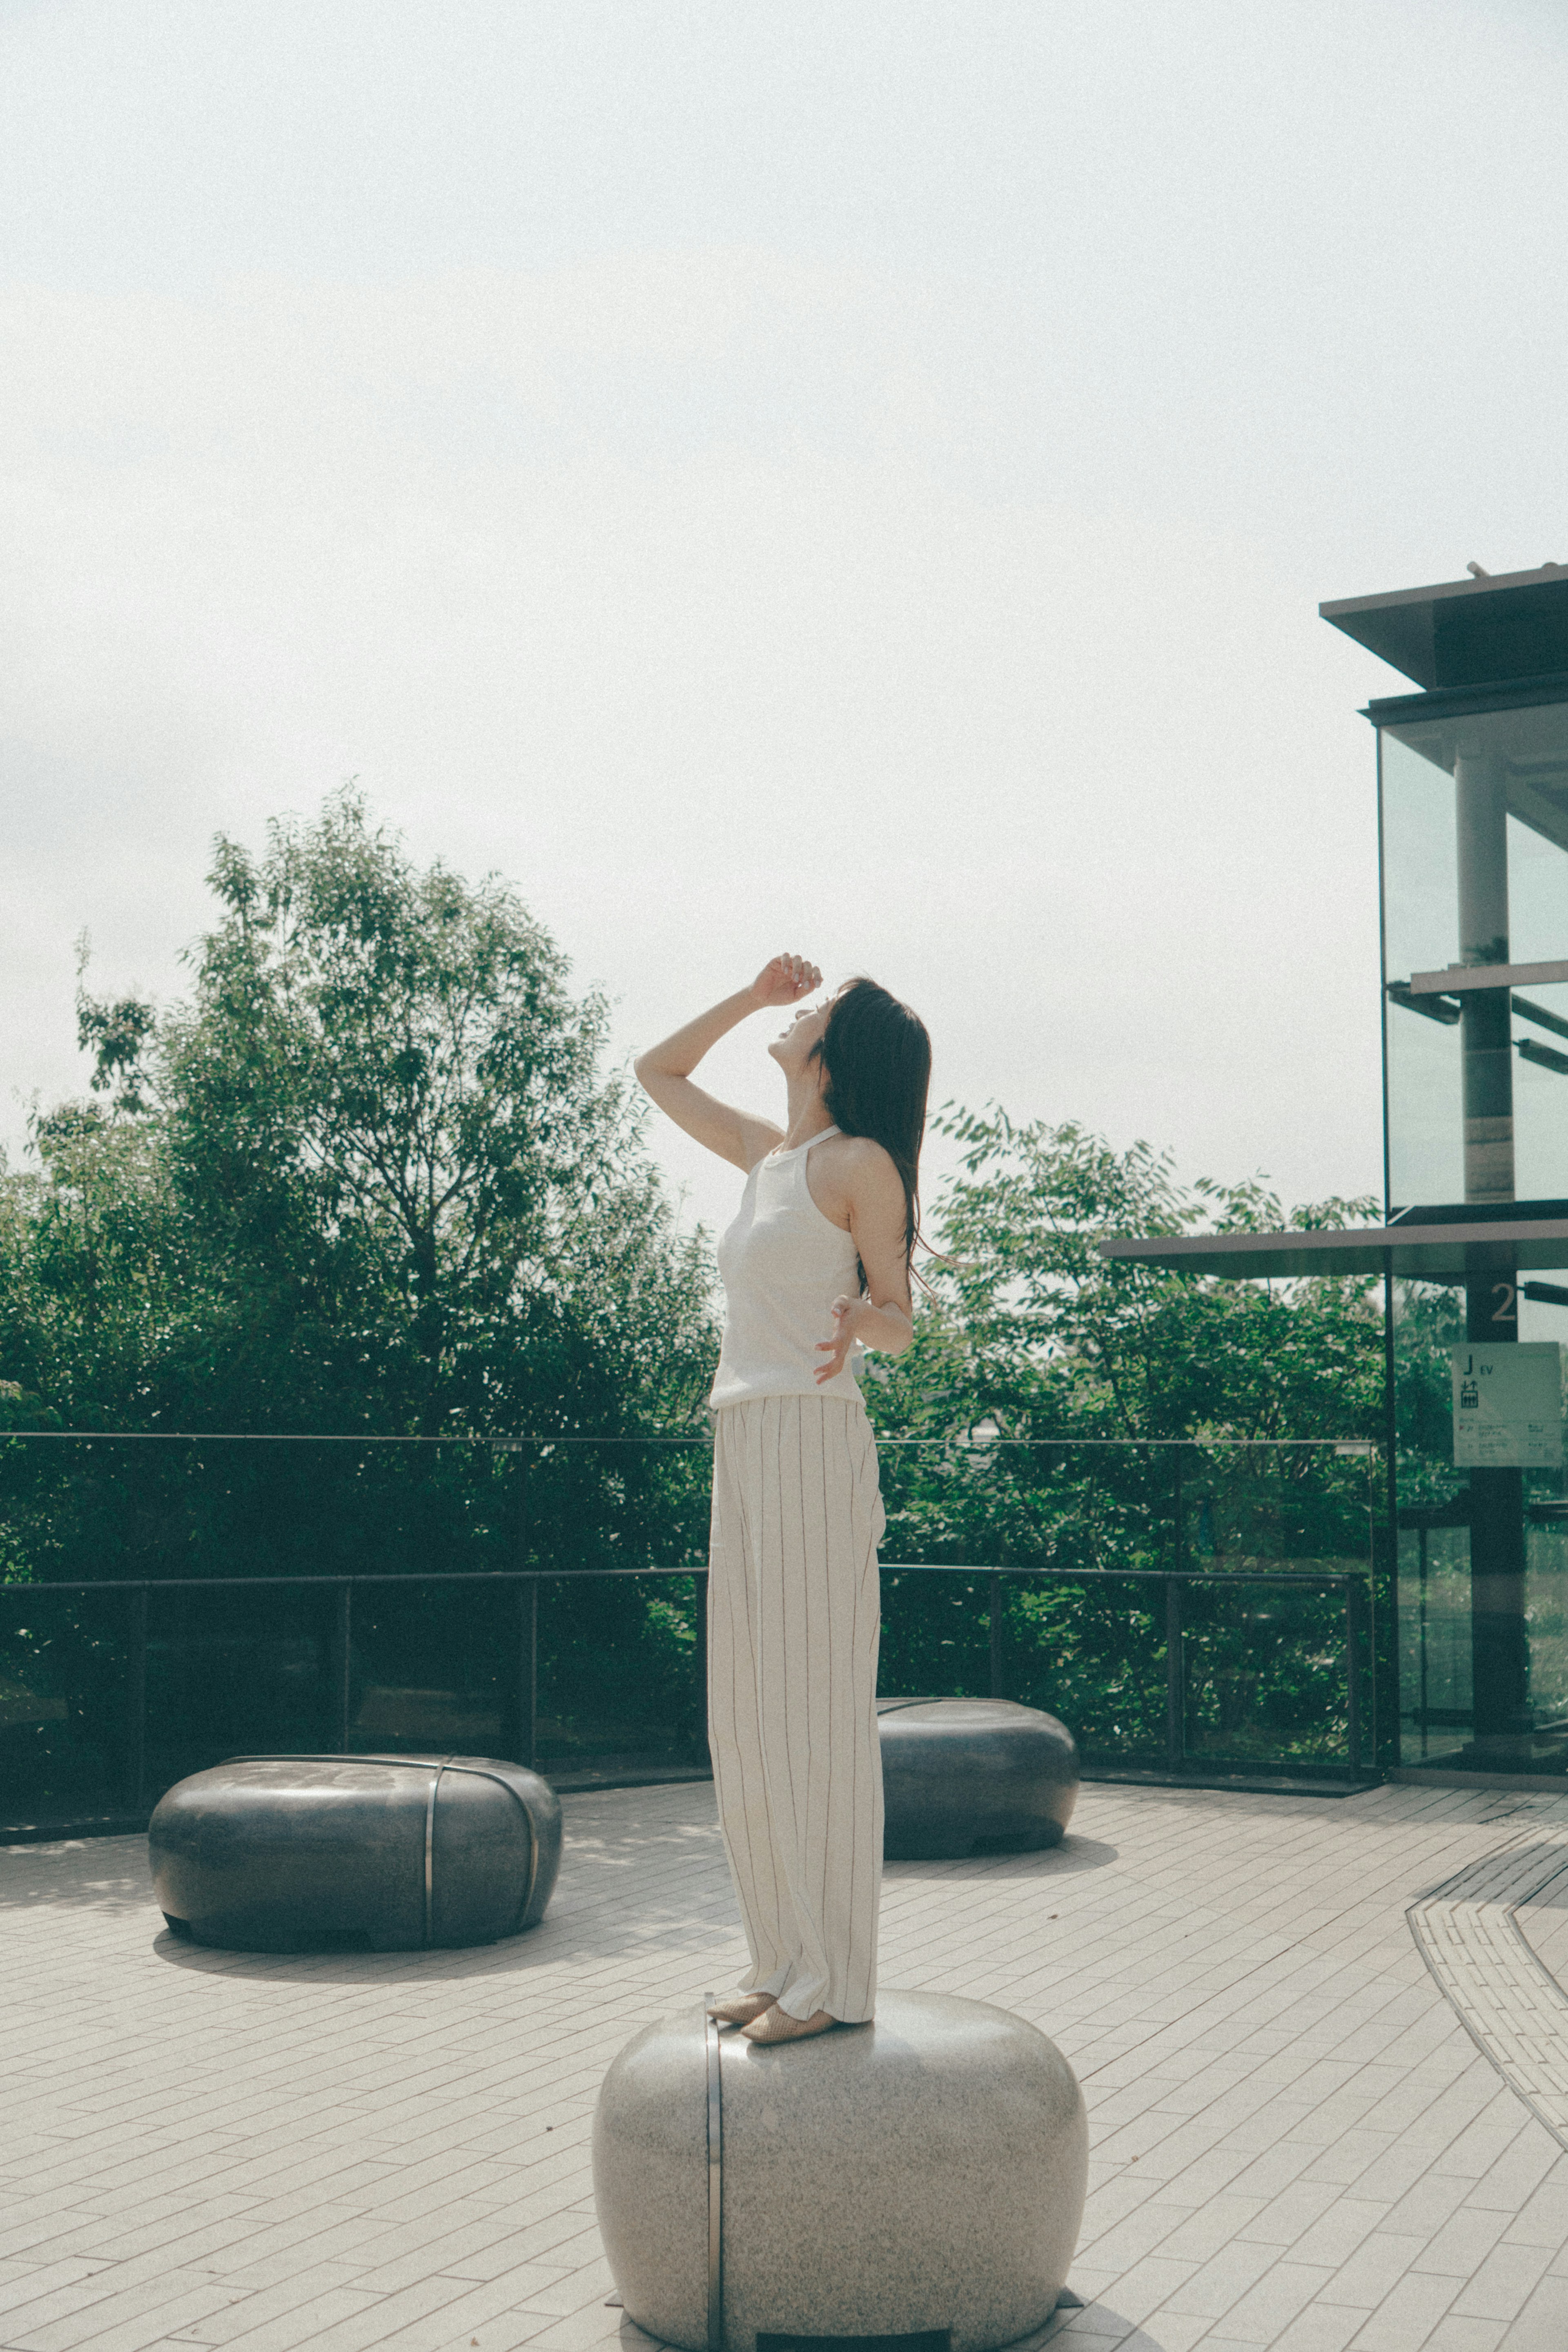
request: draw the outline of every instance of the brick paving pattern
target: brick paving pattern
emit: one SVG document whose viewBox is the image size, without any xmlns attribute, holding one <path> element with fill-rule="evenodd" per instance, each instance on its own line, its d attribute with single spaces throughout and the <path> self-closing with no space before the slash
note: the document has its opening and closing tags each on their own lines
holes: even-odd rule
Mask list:
<svg viewBox="0 0 1568 2352">
<path fill-rule="evenodd" d="M 1563 2028 L 1568 1923 L 1568 1799 L 1391 1788 L 1341 1801 L 1100 1786 L 1085 1790 L 1071 1841 L 1054 1854 L 890 1865 L 883 1897 L 883 1981 L 996 2000 L 1051 2032 L 1078 2068 L 1091 2106 L 1092 2185 L 1072 2282 L 1087 2307 L 1058 2318 L 1052 2351 L 1562 2352 L 1568 2344 L 1568 2155 L 1542 2117 L 1568 2063 Z M 548 1921 L 528 1937 L 464 1954 L 268 1958 L 204 1952 L 171 1940 L 151 1906 L 140 1839 L 9 1849 L 0 1859 L 0 1989 L 6 2031 L 0 2157 L 0 2347 L 6 2352 L 138 2352 L 205 2346 L 240 2352 L 463 2352 L 646 2350 L 611 2295 L 592 2214 L 587 2136 L 597 2085 L 612 2053 L 641 2024 L 734 1978 L 739 1943 L 707 1787 L 679 1786 L 569 1797 L 567 1860 Z"/>
<path fill-rule="evenodd" d="M 1542 1902 L 1562 1882 L 1568 1886 L 1568 1838 L 1552 1840 L 1519 1832 L 1409 1911 L 1412 1930 L 1432 1973 L 1473 2039 L 1561 2146 L 1568 2149 L 1568 1997 L 1529 1939 L 1520 1916 L 1526 1906 Z"/>
</svg>

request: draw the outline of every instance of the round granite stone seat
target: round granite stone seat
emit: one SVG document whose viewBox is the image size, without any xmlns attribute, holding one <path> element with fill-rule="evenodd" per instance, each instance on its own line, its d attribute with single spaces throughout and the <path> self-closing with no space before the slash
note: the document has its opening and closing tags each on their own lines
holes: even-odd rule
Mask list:
<svg viewBox="0 0 1568 2352">
<path fill-rule="evenodd" d="M 884 1854 L 890 1859 L 957 1858 L 977 1852 L 1026 1852 L 1060 1843 L 1071 1821 L 1080 1786 L 1079 1757 L 1073 1737 L 1055 1717 L 1013 1701 L 987 1698 L 889 1698 L 877 1700 L 885 1802 Z"/>
<path fill-rule="evenodd" d="M 239 1950 L 362 1949 L 387 1951 L 482 1944 L 519 1932 L 542 1918 L 558 1874 L 562 1833 L 559 1802 L 545 1780 L 516 1763 L 468 1757 L 339 1755 L 239 1757 L 181 1781 L 161 1799 L 150 1823 L 149 1843 L 155 1897 L 172 1932 L 196 1943 Z"/>
<path fill-rule="evenodd" d="M 1030 2024 L 1002 2009 L 941 1993 L 883 1991 L 874 2022 L 770 2048 L 718 2028 L 696 2007 L 646 2027 L 614 2059 L 601 2086 L 591 2131 L 594 2196 L 604 2248 L 628 2316 L 651 2336 L 697 2352 L 785 2352 L 779 2339 L 949 2336 L 953 2352 L 990 2352 L 1045 2326 L 1062 2294 L 1081 2223 L 1087 2172 L 1087 2126 L 1081 2088 L 1061 2052 Z"/>
</svg>

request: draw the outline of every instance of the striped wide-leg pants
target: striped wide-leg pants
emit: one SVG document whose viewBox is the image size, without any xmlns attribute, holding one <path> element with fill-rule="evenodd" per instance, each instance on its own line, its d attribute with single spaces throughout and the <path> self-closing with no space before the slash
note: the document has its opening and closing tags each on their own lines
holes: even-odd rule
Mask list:
<svg viewBox="0 0 1568 2352">
<path fill-rule="evenodd" d="M 880 1623 L 877 1546 L 883 1524 L 873 1433 L 859 1399 L 782 1395 L 745 1401 L 716 1412 L 708 1607 L 709 1735 L 720 1821 L 751 1956 L 744 1989 L 773 1992 L 787 2013 L 803 2019 L 823 2010 L 847 2023 L 867 2021 L 874 2009 L 883 1833 L 883 1788 L 875 1701 Z"/>
</svg>

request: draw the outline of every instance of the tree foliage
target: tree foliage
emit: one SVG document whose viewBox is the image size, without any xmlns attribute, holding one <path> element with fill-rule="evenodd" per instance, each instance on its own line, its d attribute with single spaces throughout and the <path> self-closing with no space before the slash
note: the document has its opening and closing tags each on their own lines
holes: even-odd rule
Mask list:
<svg viewBox="0 0 1568 2352">
<path fill-rule="evenodd" d="M 1100 1255 L 1103 1237 L 1356 1224 L 1376 1217 L 1372 1201 L 1335 1199 L 1288 1210 L 1259 1183 L 1177 1182 L 1170 1157 L 1138 1142 L 1122 1154 L 1077 1124 L 1015 1126 L 1004 1112 L 952 1114 L 943 1124 L 963 1145 L 962 1173 L 943 1197 L 938 1228 L 943 1248 L 918 1349 L 897 1362 L 898 1402 L 906 1414 L 948 1413 L 960 1399 L 1020 1434 L 1136 1439 L 1180 1437 L 1251 1440 L 1376 1434 L 1381 1392 L 1381 1307 L 1364 1278 L 1245 1284 L 1189 1277 Z"/>
<path fill-rule="evenodd" d="M 467 1453 L 369 1469 L 370 1456 L 314 1457 L 306 1481 L 272 1448 L 224 1471 L 234 1506 L 218 1515 L 229 1557 L 301 1557 L 325 1515 L 358 1560 L 378 1540 L 411 1567 L 464 1538 L 479 1508 L 497 1551 L 571 1543 L 580 1557 L 639 1556 L 686 1539 L 690 1479 L 676 1456 L 632 1444 L 562 1451 L 562 1441 L 632 1439 L 693 1424 L 715 1346 L 704 1246 L 678 1237 L 624 1081 L 603 1074 L 604 1006 L 568 992 L 565 958 L 509 889 L 493 877 L 472 886 L 438 863 L 422 871 L 346 791 L 312 824 L 275 824 L 262 856 L 220 838 L 211 877 L 219 918 L 193 952 L 190 1000 L 158 1017 L 145 1005 L 78 1001 L 96 1096 L 35 1121 L 39 1170 L 7 1179 L 0 1205 L 0 1366 L 21 1389 L 11 1419 L 68 1427 L 557 1441 L 524 1464 Z M 81 1539 L 127 1510 L 126 1471 L 98 1448 L 82 1496 L 107 1485 L 104 1512 L 78 1504 Z M 172 1460 L 136 1476 L 144 1519 L 167 1516 Z M 58 1492 L 43 1509 L 60 1560 Z M 338 1486 L 337 1519 L 311 1503 Z M 366 1516 L 367 1489 L 392 1498 Z"/>
<path fill-rule="evenodd" d="M 867 1389 L 883 1444 L 890 1559 L 993 1566 L 1039 1565 L 1075 1572 L 1365 1565 L 1375 1491 L 1368 1458 L 1278 1440 L 1375 1441 L 1382 1435 L 1382 1301 L 1364 1280 L 1222 1283 L 1102 1257 L 1103 1236 L 1357 1223 L 1376 1213 L 1370 1201 L 1332 1200 L 1289 1211 L 1260 1184 L 1178 1183 L 1169 1158 L 1139 1142 L 1121 1154 L 1077 1124 L 1017 1126 L 995 1110 L 946 1118 L 964 1156 L 934 1223 L 946 1259 L 935 1263 L 914 1346 Z M 1010 1687 L 1061 1712 L 1103 1752 L 1160 1752 L 1166 1737 L 1161 1588 L 1088 1581 L 1069 1586 L 1010 1582 L 1005 1591 Z M 1261 1643 L 1239 1589 L 1234 1597 L 1190 1595 L 1190 1739 L 1224 1752 L 1332 1749 L 1343 1735 L 1338 1601 L 1316 1601 L 1287 1642 L 1277 1601 L 1271 1632 Z M 894 1671 L 904 1686 L 986 1688 L 990 1658 L 975 1645 L 976 1597 L 956 1579 L 910 1576 L 898 1580 Z M 1276 1666 L 1245 1672 L 1274 1643 Z"/>
<path fill-rule="evenodd" d="M 561 952 L 506 885 L 416 866 L 347 791 L 309 824 L 275 824 L 259 856 L 220 839 L 211 876 L 216 917 L 191 954 L 188 999 L 168 1009 L 78 992 L 91 1092 L 34 1120 L 36 1165 L 0 1178 L 0 1430 L 239 1433 L 245 1444 L 1 1443 L 0 1575 L 28 1580 L 674 1565 L 702 1558 L 706 1451 L 648 1441 L 697 1433 L 716 1339 L 706 1244 L 678 1236 L 624 1082 L 604 1070 L 605 1008 L 570 992 Z M 1260 1184 L 1178 1183 L 1167 1154 L 993 1110 L 946 1116 L 962 1159 L 930 1222 L 942 1247 L 907 1354 L 873 1364 L 867 1397 L 883 1438 L 888 1560 L 1064 1569 L 1082 1580 L 1009 1585 L 1005 1632 L 1009 1686 L 1063 1713 L 1101 1752 L 1145 1753 L 1164 1740 L 1163 1601 L 1127 1570 L 1365 1562 L 1371 1482 L 1366 1461 L 1277 1441 L 1382 1437 L 1381 1302 L 1359 1281 L 1223 1284 L 1103 1258 L 1103 1235 L 1358 1222 L 1373 1204 L 1333 1200 L 1290 1212 Z M 698 1739 L 697 1614 L 689 1587 L 630 1580 L 550 1589 L 539 1612 L 540 1701 L 565 1751 L 590 1753 L 646 1715 Z M 1191 1742 L 1214 1753 L 1333 1750 L 1343 1689 L 1333 1609 L 1256 1611 L 1242 1580 L 1193 1602 L 1188 1654 Z M 989 1686 L 987 1582 L 894 1570 L 884 1580 L 884 1681 L 905 1689 Z M 447 1617 L 366 1602 L 353 1656 L 372 1720 L 388 1677 L 514 1685 L 517 1633 L 454 1602 Z M 185 1678 L 162 1712 L 183 1722 L 216 1692 L 295 1691 L 308 1653 L 319 1706 L 327 1672 L 315 1599 L 254 1605 L 300 1616 L 293 1633 L 256 1634 L 218 1675 L 219 1632 L 186 1610 L 164 1647 Z M 82 1696 L 119 1636 L 62 1593 L 72 1631 L 23 1637 L 28 1689 L 68 1688 L 89 1777 L 99 1715 Z M 214 1750 L 259 1736 L 231 1706 Z"/>
</svg>

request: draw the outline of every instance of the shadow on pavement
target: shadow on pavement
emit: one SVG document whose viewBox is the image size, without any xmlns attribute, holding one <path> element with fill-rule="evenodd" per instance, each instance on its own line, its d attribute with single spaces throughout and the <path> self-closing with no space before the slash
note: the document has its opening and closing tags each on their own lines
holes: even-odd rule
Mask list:
<svg viewBox="0 0 1568 2352">
<path fill-rule="evenodd" d="M 35 1908 L 52 1903 L 106 1909 L 152 1907 L 145 1835 L 129 1835 L 0 1847 L 0 1908 Z"/>
</svg>

